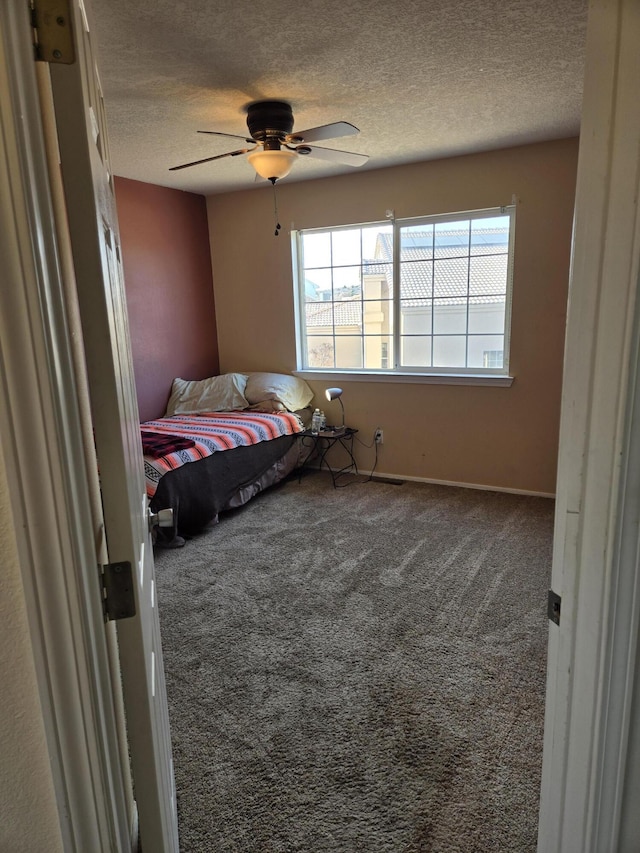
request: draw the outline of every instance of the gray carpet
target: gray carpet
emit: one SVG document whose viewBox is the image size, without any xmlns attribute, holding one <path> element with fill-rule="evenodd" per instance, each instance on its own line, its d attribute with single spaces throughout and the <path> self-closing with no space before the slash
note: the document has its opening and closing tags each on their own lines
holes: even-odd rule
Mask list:
<svg viewBox="0 0 640 853">
<path fill-rule="evenodd" d="M 311 473 L 267 491 L 180 550 L 156 554 L 157 580 L 175 762 L 182 853 L 326 853 L 457 853 L 526 853 L 535 851 L 541 764 L 547 630 L 546 603 L 551 557 L 553 502 L 546 499 L 417 484 L 356 483 L 334 491 L 326 475 Z"/>
</svg>

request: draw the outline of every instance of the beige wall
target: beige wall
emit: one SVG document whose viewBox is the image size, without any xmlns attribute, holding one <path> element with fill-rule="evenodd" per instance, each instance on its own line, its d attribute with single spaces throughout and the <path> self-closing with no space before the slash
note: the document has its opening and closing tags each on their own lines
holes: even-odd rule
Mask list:
<svg viewBox="0 0 640 853">
<path fill-rule="evenodd" d="M 0 449 L 0 716 L 0 850 L 9 853 L 31 853 L 35 851 L 62 852 L 62 844 L 36 681 L 23 592 L 2 453 Z"/>
<path fill-rule="evenodd" d="M 517 200 L 511 355 L 511 372 L 516 378 L 511 388 L 457 386 L 340 380 L 349 424 L 358 428 L 368 443 L 376 426 L 383 427 L 385 442 L 380 449 L 378 471 L 389 474 L 547 493 L 555 491 L 562 362 L 578 140 L 572 139 L 366 172 L 356 172 L 334 178 L 277 185 L 281 235 L 274 237 L 273 195 L 269 187 L 209 197 L 208 206 L 221 371 L 265 369 L 288 372 L 296 368 L 290 229 L 385 220 L 385 211 L 392 207 L 397 218 L 487 208 Z M 358 447 L 358 460 L 365 471 L 373 463 L 373 451 Z M 327 381 L 309 380 L 319 399 Z M 330 422 L 334 403 L 324 406 Z"/>
</svg>

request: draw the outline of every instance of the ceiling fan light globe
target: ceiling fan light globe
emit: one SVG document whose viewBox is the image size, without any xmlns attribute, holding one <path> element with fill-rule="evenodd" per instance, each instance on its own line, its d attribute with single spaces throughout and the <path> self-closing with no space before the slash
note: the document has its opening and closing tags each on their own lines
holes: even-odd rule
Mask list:
<svg viewBox="0 0 640 853">
<path fill-rule="evenodd" d="M 268 180 L 280 179 L 288 175 L 298 154 L 294 151 L 284 149 L 278 150 L 267 150 L 261 149 L 251 153 L 247 158 L 257 173 L 262 177 Z"/>
</svg>

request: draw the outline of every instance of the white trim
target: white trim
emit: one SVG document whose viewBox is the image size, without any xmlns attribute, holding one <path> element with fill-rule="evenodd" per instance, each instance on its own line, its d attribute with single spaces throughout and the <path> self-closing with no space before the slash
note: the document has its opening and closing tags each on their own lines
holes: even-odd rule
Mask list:
<svg viewBox="0 0 640 853">
<path fill-rule="evenodd" d="M 293 261 L 292 265 L 293 295 L 294 324 L 296 348 L 296 365 L 303 364 L 303 351 L 304 353 L 303 340 L 306 335 L 306 327 L 305 316 L 301 306 L 304 304 L 303 284 L 300 280 L 300 264 L 296 261 L 301 255 L 302 249 L 299 231 L 291 230 L 291 254 Z"/>
<path fill-rule="evenodd" d="M 620 845 L 620 826 L 624 813 L 625 778 L 627 766 L 639 757 L 630 755 L 630 728 L 635 680 L 635 651 L 638 646 L 638 628 L 640 620 L 640 500 L 640 322 L 636 322 L 634 357 L 635 368 L 631 379 L 630 401 L 624 453 L 627 463 L 621 477 L 618 518 L 619 528 L 613 548 L 614 570 L 612 574 L 612 587 L 607 622 L 610 627 L 604 639 L 603 666 L 605 673 L 600 731 L 601 749 L 597 759 L 594 819 L 594 850 L 629 849 Z"/>
<path fill-rule="evenodd" d="M 443 480 L 390 473 L 385 473 L 381 472 L 376 469 L 373 474 L 373 480 L 380 478 L 384 478 L 398 480 L 404 480 L 414 482 L 485 491 L 492 491 L 510 494 L 555 499 L 555 494 L 524 489 L 519 489 L 494 485 L 489 485 Z"/>
<path fill-rule="evenodd" d="M 633 329 L 639 318 L 637 301 L 640 243 L 637 196 L 640 189 L 640 115 L 637 109 L 637 93 L 640 82 L 640 8 L 636 0 L 592 0 L 588 27 L 586 73 L 577 185 L 574 249 L 572 264 L 563 389 L 552 586 L 563 598 L 560 627 L 550 626 L 547 698 L 538 853 L 612 853 L 618 846 L 622 799 L 639 793 L 627 791 L 625 744 L 629 736 L 637 737 L 638 723 L 628 714 L 632 676 L 637 660 L 637 606 L 638 562 L 620 549 L 635 546 L 638 503 L 625 491 L 625 478 L 637 451 L 637 434 L 627 443 L 631 423 L 632 383 L 638 355 Z M 621 596 L 632 597 L 621 608 Z M 625 512 L 637 512 L 631 521 Z"/>
<path fill-rule="evenodd" d="M 507 278 L 503 332 L 495 335 L 502 338 L 502 350 L 504 354 L 504 363 L 501 369 L 493 371 L 488 375 L 509 378 L 509 372 L 515 236 L 516 198 L 514 194 L 511 204 L 479 210 L 431 215 L 398 219 L 391 217 L 391 233 L 393 238 L 392 279 L 393 330 L 391 336 L 393 343 L 393 368 L 389 371 L 354 369 L 339 367 L 332 370 L 335 375 L 346 373 L 412 375 L 433 378 L 444 376 L 456 377 L 455 381 L 441 384 L 499 384 L 479 382 L 466 383 L 458 380 L 463 376 L 477 377 L 486 375 L 476 367 L 430 367 L 425 369 L 401 364 L 401 340 L 400 320 L 401 238 L 402 229 L 425 225 L 433 225 L 464 220 L 471 221 L 505 216 L 509 217 L 509 226 Z M 317 233 L 332 233 L 337 231 L 370 229 L 374 226 L 389 227 L 389 219 L 379 222 L 317 227 L 297 230 L 292 228 L 291 235 L 296 345 L 296 364 L 300 373 L 314 373 L 317 369 L 308 366 L 307 342 L 309 335 L 307 331 L 304 307 L 306 300 L 303 235 Z M 470 293 L 465 296 L 460 298 L 466 303 L 467 329 L 464 333 L 466 361 L 468 357 L 469 338 L 479 337 L 480 333 L 469 334 L 468 319 Z M 366 336 L 361 329 L 361 333 L 346 337 L 360 338 L 363 347 Z M 329 336 L 337 340 L 341 338 L 332 324 L 333 331 Z M 434 333 L 433 329 L 429 336 L 433 339 L 443 336 Z M 329 266 L 333 271 L 334 265 L 332 259 Z"/>
<path fill-rule="evenodd" d="M 520 489 L 493 485 L 488 485 L 444 480 L 414 476 L 403 474 L 382 472 L 377 469 L 373 472 L 372 479 L 374 482 L 379 479 L 387 479 L 401 481 L 406 481 L 451 487 L 485 491 L 491 491 L 510 494 L 543 498 L 555 500 L 555 494 L 524 489 Z M 304 467 L 313 468 L 320 471 L 316 463 Z M 368 477 L 369 473 L 366 471 L 360 471 L 360 474 Z"/>
<path fill-rule="evenodd" d="M 171 748 L 158 615 L 150 606 L 150 584 L 154 569 L 148 524 L 139 429 L 139 417 L 133 373 L 125 291 L 121 265 L 116 207 L 107 156 L 108 134 L 94 72 L 96 55 L 76 0 L 71 0 L 77 61 L 70 65 L 55 64 L 50 69 L 71 249 L 75 270 L 76 290 L 88 381 L 91 389 L 91 409 L 96 450 L 101 466 L 101 496 L 109 559 L 129 561 L 133 567 L 144 557 L 142 583 L 133 586 L 137 614 L 118 622 L 117 631 L 121 679 L 127 726 L 129 755 L 138 810 L 142 846 L 157 853 L 179 850 L 177 815 L 170 798 Z M 100 123 L 100 145 L 95 145 L 88 110 L 91 104 Z"/>
<path fill-rule="evenodd" d="M 35 77 L 28 5 L 20 0 L 0 4 L 0 36 L 5 64 L 0 70 L 0 181 L 7 191 L 0 194 L 0 247 L 3 260 L 3 285 L 0 291 L 0 380 L 4 404 L 0 409 L 0 431 L 15 524 L 34 658 L 65 851 L 111 850 L 115 852 L 131 850 L 117 730 L 112 699 L 109 663 L 97 577 L 97 562 L 73 361 L 61 278 Z"/>
<path fill-rule="evenodd" d="M 346 382 L 350 381 L 363 382 L 424 384 L 447 385 L 460 385 L 496 387 L 510 387 L 515 380 L 514 376 L 483 374 L 425 374 L 394 371 L 384 371 L 377 372 L 371 371 L 317 370 L 305 369 L 292 371 L 293 375 L 308 379 L 313 379 L 333 382 L 338 381 Z"/>
</svg>

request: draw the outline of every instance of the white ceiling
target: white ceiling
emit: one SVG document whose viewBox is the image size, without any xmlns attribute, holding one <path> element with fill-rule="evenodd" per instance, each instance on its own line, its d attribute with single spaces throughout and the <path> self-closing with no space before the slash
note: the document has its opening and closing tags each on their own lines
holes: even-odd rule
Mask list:
<svg viewBox="0 0 640 853">
<path fill-rule="evenodd" d="M 587 0 L 326 0 L 270 0 L 262 3 L 234 0 L 92 0 L 92 16 L 106 105 L 114 173 L 154 184 L 207 194 L 258 186 L 246 157 L 229 158 L 171 173 L 169 167 L 243 147 L 240 141 L 198 134 L 196 130 L 214 130 L 241 135 L 246 133 L 246 107 L 251 101 L 267 99 L 286 100 L 293 106 L 296 130 L 343 120 L 359 126 L 360 135 L 319 143 L 324 146 L 368 154 L 371 158 L 362 170 L 578 135 L 581 111 Z M 299 157 L 286 181 L 303 180 L 353 171 L 350 167 Z"/>
</svg>

